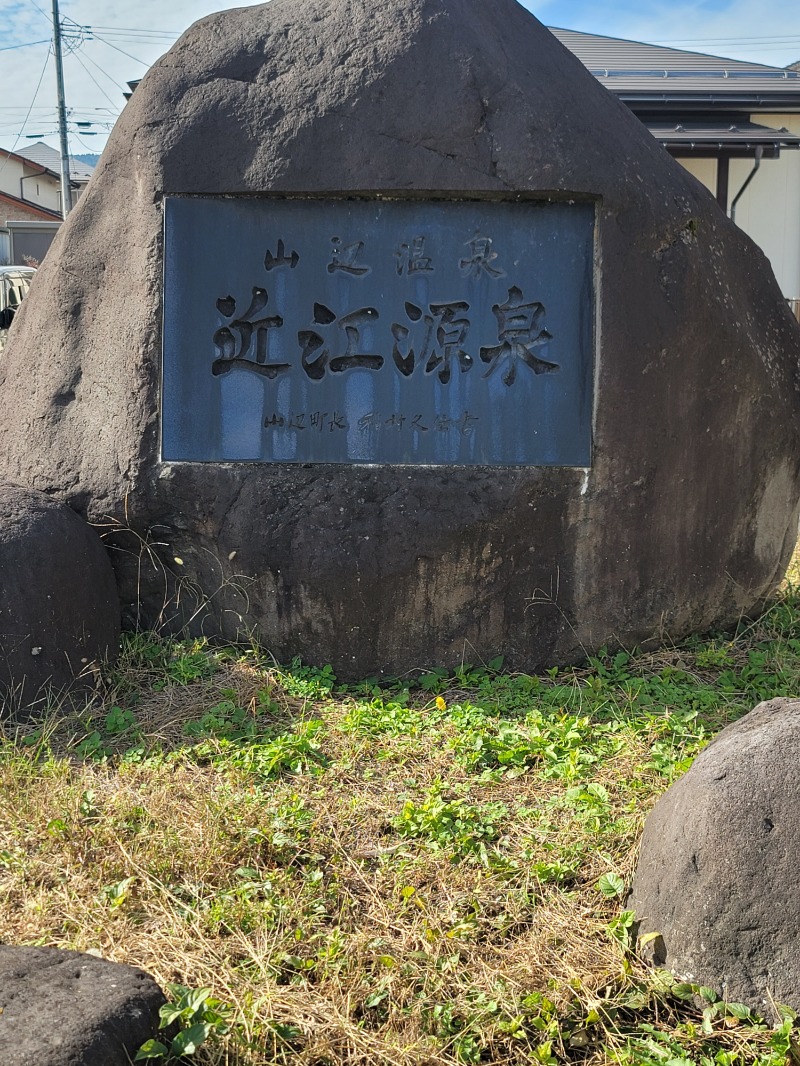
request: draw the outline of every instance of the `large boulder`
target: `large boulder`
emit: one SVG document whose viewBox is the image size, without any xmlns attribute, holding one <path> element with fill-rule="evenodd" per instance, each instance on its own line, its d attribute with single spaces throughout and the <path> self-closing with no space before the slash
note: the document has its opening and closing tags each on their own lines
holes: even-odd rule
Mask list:
<svg viewBox="0 0 800 1066">
<path fill-rule="evenodd" d="M 223 12 L 197 22 L 142 80 L 117 125 L 88 189 L 60 232 L 27 297 L 0 369 L 0 474 L 57 495 L 91 519 L 118 523 L 116 574 L 131 621 L 170 624 L 224 637 L 253 636 L 283 659 L 298 653 L 348 676 L 401 671 L 503 654 L 509 667 L 530 669 L 576 658 L 606 643 L 636 644 L 729 622 L 759 606 L 781 575 L 797 535 L 800 446 L 800 335 L 761 252 L 722 214 L 713 199 L 529 12 L 512 0 L 274 0 L 266 5 Z M 186 399 L 162 365 L 162 338 L 194 328 L 195 314 L 163 282 L 192 284 L 218 268 L 239 279 L 246 233 L 286 196 L 323 195 L 409 200 L 556 205 L 591 212 L 584 295 L 572 310 L 589 342 L 581 407 L 582 450 L 492 466 L 304 461 L 253 462 L 248 450 L 203 451 L 220 430 L 215 398 L 255 368 L 269 397 L 268 344 L 246 368 L 236 364 L 233 313 L 242 288 L 209 288 L 212 319 L 193 348 L 208 408 Z M 291 280 L 293 234 L 266 223 L 252 308 L 237 322 L 242 348 L 280 265 Z M 555 389 L 563 357 L 534 359 L 507 317 L 504 347 L 521 355 L 517 385 Z M 165 269 L 164 203 L 198 204 L 196 197 L 214 197 L 207 216 L 190 217 Z M 495 347 L 463 352 L 454 313 L 437 338 L 461 359 L 460 382 L 475 381 Z M 515 431 L 524 438 L 565 417 L 563 404 L 514 415 Z M 284 420 L 251 389 L 240 409 L 242 431 Z M 515 286 L 534 296 L 530 273 L 485 301 L 487 321 L 508 314 Z M 273 292 L 258 338 L 274 341 L 286 311 Z M 305 336 L 304 363 L 334 312 L 324 305 Z M 556 232 L 540 266 L 541 286 L 559 288 L 547 258 L 561 243 Z M 197 451 L 174 446 L 175 419 L 188 423 Z M 246 219 L 232 235 L 210 216 L 230 210 Z M 410 321 L 395 334 L 401 358 L 410 328 Z M 559 344 L 552 324 L 536 341 Z M 325 369 L 325 349 L 305 371 Z M 336 241 L 327 220 L 316 236 Z"/>
<path fill-rule="evenodd" d="M 4 1066 L 129 1066 L 142 1043 L 155 1036 L 159 1027 L 159 1008 L 167 1000 L 156 982 L 142 970 L 82 953 L 53 948 L 0 945 L 0 1060 Z"/>
<path fill-rule="evenodd" d="M 659 933 L 647 949 L 654 962 L 671 968 L 681 979 L 710 987 L 729 1002 L 743 1002 L 770 1016 L 775 1002 L 800 1010 L 800 879 L 797 872 L 800 853 L 800 699 L 777 698 L 760 704 L 743 718 L 724 729 L 695 760 L 690 770 L 661 797 L 647 820 L 629 905 L 637 913 L 640 934 Z"/>
<path fill-rule="evenodd" d="M 117 655 L 120 632 L 120 608 L 112 566 L 99 535 L 81 517 L 60 501 L 18 485 L 0 483 L 0 711 L 21 710 L 47 698 L 51 691 L 95 687 L 99 665 Z"/>
</svg>

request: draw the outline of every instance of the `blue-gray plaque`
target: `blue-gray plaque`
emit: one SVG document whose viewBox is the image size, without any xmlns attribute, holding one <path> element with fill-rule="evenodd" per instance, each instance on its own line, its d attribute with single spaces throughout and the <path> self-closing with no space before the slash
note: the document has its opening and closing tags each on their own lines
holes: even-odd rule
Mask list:
<svg viewBox="0 0 800 1066">
<path fill-rule="evenodd" d="M 169 461 L 588 466 L 590 462 L 593 365 L 593 206 L 589 204 L 318 199 L 172 198 L 165 202 L 162 458 Z"/>
</svg>

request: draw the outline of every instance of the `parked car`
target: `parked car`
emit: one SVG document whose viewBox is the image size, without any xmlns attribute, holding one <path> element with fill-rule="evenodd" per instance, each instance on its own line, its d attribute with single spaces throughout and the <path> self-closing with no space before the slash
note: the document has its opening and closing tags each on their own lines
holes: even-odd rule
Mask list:
<svg viewBox="0 0 800 1066">
<path fill-rule="evenodd" d="M 8 329 L 22 300 L 27 293 L 33 276 L 36 272 L 34 268 L 18 266 L 0 266 L 0 351 L 4 349 Z"/>
</svg>

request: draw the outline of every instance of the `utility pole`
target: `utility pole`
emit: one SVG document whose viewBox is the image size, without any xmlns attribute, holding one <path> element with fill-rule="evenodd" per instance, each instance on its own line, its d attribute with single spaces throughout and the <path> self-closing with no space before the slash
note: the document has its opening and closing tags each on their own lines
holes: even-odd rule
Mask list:
<svg viewBox="0 0 800 1066">
<path fill-rule="evenodd" d="M 72 205 L 69 157 L 62 57 L 60 18 L 58 4 L 58 0 L 52 0 L 53 22 L 53 38 L 57 83 L 58 105 L 58 115 L 61 161 L 62 217 L 66 219 Z"/>
</svg>

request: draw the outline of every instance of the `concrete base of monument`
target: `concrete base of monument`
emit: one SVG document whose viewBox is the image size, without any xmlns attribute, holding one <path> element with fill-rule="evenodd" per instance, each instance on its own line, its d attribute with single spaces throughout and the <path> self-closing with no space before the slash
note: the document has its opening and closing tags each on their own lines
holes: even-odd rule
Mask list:
<svg viewBox="0 0 800 1066">
<path fill-rule="evenodd" d="M 315 665 L 331 664 L 340 678 L 352 679 L 485 662 L 501 654 L 508 669 L 533 670 L 579 660 L 600 647 L 660 642 L 736 621 L 770 594 L 793 547 L 797 528 L 796 513 L 762 560 L 752 554 L 732 520 L 726 538 L 682 537 L 677 546 L 657 520 L 660 508 L 651 508 L 652 521 L 641 525 L 635 546 L 615 539 L 613 512 L 620 500 L 592 489 L 599 471 L 316 467 L 285 469 L 248 465 L 164 465 L 152 487 L 158 523 L 130 511 L 128 527 L 110 538 L 126 624 L 202 634 L 216 640 L 256 641 L 283 662 L 297 655 Z M 606 505 L 609 535 L 586 537 L 586 526 Z"/>
</svg>

